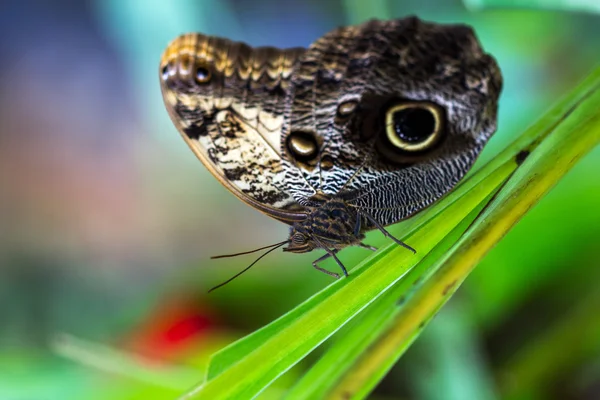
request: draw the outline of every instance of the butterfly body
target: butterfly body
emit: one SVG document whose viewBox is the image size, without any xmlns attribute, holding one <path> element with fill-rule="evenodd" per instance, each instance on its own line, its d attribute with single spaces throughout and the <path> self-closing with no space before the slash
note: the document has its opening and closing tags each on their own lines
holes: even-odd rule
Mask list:
<svg viewBox="0 0 600 400">
<path fill-rule="evenodd" d="M 285 251 L 300 252 L 323 249 L 345 270 L 335 255 L 342 248 L 352 245 L 363 246 L 364 233 L 376 228 L 391 238 L 384 227 L 409 217 L 432 204 L 455 186 L 470 168 L 496 128 L 497 102 L 502 83 L 500 71 L 494 59 L 483 51 L 471 28 L 463 25 L 440 25 L 411 17 L 392 21 L 370 21 L 361 25 L 338 28 L 320 38 L 307 48 L 278 49 L 270 47 L 254 48 L 242 43 L 200 34 L 186 34 L 174 40 L 163 54 L 160 66 L 161 87 L 165 104 L 174 123 L 188 144 L 213 175 L 239 198 L 266 214 L 292 226 Z"/>
<path fill-rule="evenodd" d="M 322 205 L 311 210 L 304 220 L 294 223 L 290 230 L 290 244 L 286 251 L 297 252 L 306 252 L 318 248 L 326 248 L 340 250 L 347 246 L 360 244 L 364 238 L 365 227 L 361 222 L 360 217 L 354 209 L 353 211 L 350 205 L 341 199 L 337 198 L 333 198 Z"/>
</svg>

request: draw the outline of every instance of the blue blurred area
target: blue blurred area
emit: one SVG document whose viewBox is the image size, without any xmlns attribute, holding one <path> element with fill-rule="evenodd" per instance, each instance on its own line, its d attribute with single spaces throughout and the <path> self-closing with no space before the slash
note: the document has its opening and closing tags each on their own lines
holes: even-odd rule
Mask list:
<svg viewBox="0 0 600 400">
<path fill-rule="evenodd" d="M 497 57 L 506 79 L 500 107 L 500 128 L 482 158 L 482 163 L 504 146 L 599 62 L 600 17 L 578 13 L 500 10 L 469 13 L 458 1 L 262 0 L 182 0 L 4 1 L 0 6 L 0 322 L 0 399 L 171 398 L 194 381 L 178 367 L 202 368 L 206 356 L 224 342 L 267 323 L 329 282 L 309 266 L 314 256 L 274 254 L 248 274 L 214 296 L 205 296 L 206 289 L 241 269 L 248 260 L 208 261 L 210 255 L 240 251 L 280 241 L 288 229 L 236 200 L 198 162 L 173 127 L 162 104 L 157 74 L 160 55 L 171 39 L 184 32 L 197 31 L 245 41 L 253 45 L 306 46 L 332 28 L 373 18 L 396 18 L 413 14 L 440 22 L 465 22 L 473 25 L 486 49 Z M 456 345 L 476 354 L 480 391 L 464 386 L 464 393 L 505 393 L 490 377 L 502 369 L 502 360 L 522 348 L 508 340 L 529 321 L 542 314 L 559 318 L 593 292 L 599 277 L 600 195 L 597 172 L 600 167 L 600 152 L 593 152 L 481 263 L 453 308 L 461 317 L 446 316 L 421 342 L 436 348 L 452 327 Z M 147 356 L 168 370 L 149 377 L 146 372 L 114 372 L 114 355 L 99 363 L 90 349 L 55 345 L 57 335 L 64 333 L 134 355 L 153 346 L 148 334 L 183 306 L 209 319 L 187 349 Z M 600 373 L 589 366 L 600 359 L 600 341 L 589 341 L 589 350 L 572 364 L 542 378 L 564 382 L 583 399 L 600 394 L 589 388 L 600 382 Z M 472 370 L 438 348 L 439 353 L 408 356 L 414 363 L 433 357 L 441 386 L 449 382 L 441 367 L 462 371 L 463 386 L 473 379 Z M 421 380 L 398 385 L 385 381 L 379 394 L 394 397 L 401 392 L 420 398 L 439 398 Z M 526 389 L 534 391 L 547 385 L 558 399 L 562 393 L 541 378 L 530 380 Z M 362 251 L 351 252 L 341 256 L 350 266 L 366 255 Z M 572 379 L 585 367 L 591 377 L 586 385 Z M 369 237 L 376 244 L 385 242 L 377 232 Z M 553 326 L 550 316 L 538 326 Z M 401 365 L 395 376 L 407 376 Z M 147 369 L 157 365 L 138 360 Z"/>
</svg>

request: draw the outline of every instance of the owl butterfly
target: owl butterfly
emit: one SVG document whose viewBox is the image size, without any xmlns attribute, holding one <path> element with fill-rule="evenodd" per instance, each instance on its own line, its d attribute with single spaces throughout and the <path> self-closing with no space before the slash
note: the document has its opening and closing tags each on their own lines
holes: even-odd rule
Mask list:
<svg viewBox="0 0 600 400">
<path fill-rule="evenodd" d="M 266 214 L 291 226 L 288 240 L 269 247 L 269 252 L 286 244 L 284 251 L 301 253 L 323 248 L 327 254 L 312 263 L 314 267 L 333 276 L 339 276 L 318 266 L 318 262 L 332 256 L 347 276 L 347 271 L 336 255 L 339 250 L 352 245 L 374 249 L 362 242 L 368 230 L 378 229 L 403 247 L 412 248 L 391 236 L 384 227 L 409 217 L 430 205 L 454 187 L 470 168 L 496 128 L 497 103 L 502 84 L 501 73 L 494 59 L 483 51 L 472 29 L 463 25 L 439 25 L 410 17 L 392 21 L 371 21 L 360 25 L 338 28 L 320 38 L 307 48 L 253 47 L 226 39 L 198 34 L 185 34 L 174 40 L 162 55 L 159 72 L 164 101 L 172 120 L 192 150 L 216 178 L 239 198 Z"/>
</svg>

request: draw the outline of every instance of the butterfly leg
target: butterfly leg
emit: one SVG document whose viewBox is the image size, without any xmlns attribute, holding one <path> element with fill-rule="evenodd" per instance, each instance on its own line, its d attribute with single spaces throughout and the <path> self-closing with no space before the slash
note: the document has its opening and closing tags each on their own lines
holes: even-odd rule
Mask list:
<svg viewBox="0 0 600 400">
<path fill-rule="evenodd" d="M 330 257 L 333 257 L 342 270 L 345 276 L 349 276 L 346 269 L 337 257 L 336 254 L 339 250 L 336 249 L 332 250 L 325 248 L 327 253 L 316 260 L 312 264 L 314 268 L 320 271 L 336 278 L 337 279 L 341 276 L 336 273 L 330 271 L 318 266 L 318 263 L 325 260 Z"/>
<path fill-rule="evenodd" d="M 378 249 L 376 247 L 368 245 L 364 243 L 359 243 L 358 245 L 359 247 L 367 249 L 373 251 L 377 251 Z"/>
<path fill-rule="evenodd" d="M 332 251 L 333 250 L 330 250 L 326 249 L 331 255 L 342 270 L 344 274 L 344 276 L 348 277 L 348 273 L 345 267 L 341 262 L 336 255 L 337 251 L 338 251 L 337 249 Z"/>
<path fill-rule="evenodd" d="M 356 220 L 355 226 L 354 229 L 354 233 L 355 237 L 360 237 L 360 232 L 362 221 L 362 216 L 358 213 Z M 377 247 L 367 245 L 363 243 L 361 243 L 357 246 L 373 251 L 377 251 Z"/>
<path fill-rule="evenodd" d="M 368 214 L 363 212 L 360 213 L 365 216 L 369 221 L 387 237 L 391 239 L 396 243 L 401 246 L 413 252 L 413 253 L 417 253 L 415 249 L 396 238 L 392 235 L 380 224 L 372 217 Z"/>
</svg>

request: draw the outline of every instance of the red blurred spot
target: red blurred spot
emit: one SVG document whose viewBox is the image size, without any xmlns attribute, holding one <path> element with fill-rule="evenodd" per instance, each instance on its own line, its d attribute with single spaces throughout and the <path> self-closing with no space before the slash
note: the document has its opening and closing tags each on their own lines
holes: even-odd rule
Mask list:
<svg viewBox="0 0 600 400">
<path fill-rule="evenodd" d="M 164 340 L 171 343 L 177 343 L 208 330 L 212 325 L 209 317 L 205 315 L 192 315 L 175 322 L 170 328 L 168 328 L 164 334 Z"/>
<path fill-rule="evenodd" d="M 185 298 L 175 298 L 159 304 L 156 308 L 138 328 L 133 331 L 127 339 L 130 349 L 134 352 L 149 357 L 162 359 L 175 357 L 179 353 L 185 350 L 191 344 L 197 344 L 214 331 L 216 326 L 214 317 L 208 308 L 195 299 Z"/>
</svg>

